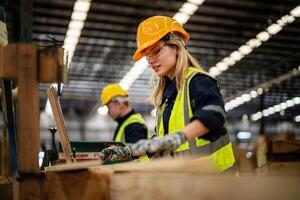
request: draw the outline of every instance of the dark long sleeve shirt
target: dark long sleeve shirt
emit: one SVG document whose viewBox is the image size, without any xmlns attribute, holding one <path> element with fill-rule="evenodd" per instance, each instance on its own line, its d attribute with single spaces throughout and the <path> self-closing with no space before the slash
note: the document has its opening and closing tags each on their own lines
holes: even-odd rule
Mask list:
<svg viewBox="0 0 300 200">
<path fill-rule="evenodd" d="M 142 139 L 147 139 L 147 128 L 144 124 L 138 123 L 132 123 L 125 127 L 124 131 L 126 144 L 127 143 L 134 143 Z M 132 115 L 135 114 L 135 111 L 133 110 L 126 115 L 120 118 L 116 119 L 118 125 L 114 133 L 114 140 L 121 126 L 125 121 L 127 119 Z"/>
<path fill-rule="evenodd" d="M 214 141 L 228 132 L 225 126 L 225 117 L 222 113 L 212 110 L 202 109 L 206 107 L 211 105 L 219 107 L 225 114 L 224 106 L 224 102 L 222 96 L 219 91 L 218 86 L 216 81 L 209 76 L 200 74 L 196 74 L 190 81 L 189 89 L 190 101 L 193 113 L 193 115 L 190 121 L 196 120 L 200 120 L 209 130 L 209 132 L 200 137 L 207 140 Z M 163 115 L 163 121 L 164 131 L 166 135 L 169 131 L 169 121 L 170 117 L 175 101 L 177 94 L 176 83 L 175 79 L 171 80 L 167 80 L 167 84 L 165 89 L 163 98 L 163 102 L 168 98 L 168 104 L 165 108 Z"/>
</svg>

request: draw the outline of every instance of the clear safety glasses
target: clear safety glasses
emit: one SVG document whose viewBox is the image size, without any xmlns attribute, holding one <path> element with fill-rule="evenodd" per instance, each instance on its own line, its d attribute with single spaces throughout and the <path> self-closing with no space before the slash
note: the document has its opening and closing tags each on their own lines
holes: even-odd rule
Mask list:
<svg viewBox="0 0 300 200">
<path fill-rule="evenodd" d="M 148 61 L 155 59 L 156 59 L 162 54 L 164 50 L 167 45 L 163 42 L 160 42 L 159 44 L 152 48 L 149 48 L 145 50 L 145 57 L 147 60 Z"/>
</svg>

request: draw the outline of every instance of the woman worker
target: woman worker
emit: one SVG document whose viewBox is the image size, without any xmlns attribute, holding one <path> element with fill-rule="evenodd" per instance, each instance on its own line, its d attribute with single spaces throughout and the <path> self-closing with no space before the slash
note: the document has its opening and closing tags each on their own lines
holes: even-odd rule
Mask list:
<svg viewBox="0 0 300 200">
<path fill-rule="evenodd" d="M 156 86 L 153 91 L 152 98 L 154 104 L 157 108 L 156 131 L 158 136 L 150 140 L 142 140 L 129 146 L 123 147 L 110 147 L 103 150 L 101 155 L 102 159 L 121 160 L 150 153 L 154 153 L 162 155 L 181 156 L 189 156 L 195 158 L 212 158 L 214 162 L 214 169 L 219 172 L 236 171 L 235 160 L 226 125 L 226 114 L 224 108 L 224 102 L 220 90 L 218 82 L 205 71 L 200 66 L 193 56 L 188 52 L 186 44 L 190 37 L 189 35 L 177 21 L 172 18 L 165 16 L 153 16 L 140 23 L 137 32 L 137 49 L 133 57 L 133 61 L 137 61 L 143 57 L 145 57 L 158 78 Z"/>
</svg>

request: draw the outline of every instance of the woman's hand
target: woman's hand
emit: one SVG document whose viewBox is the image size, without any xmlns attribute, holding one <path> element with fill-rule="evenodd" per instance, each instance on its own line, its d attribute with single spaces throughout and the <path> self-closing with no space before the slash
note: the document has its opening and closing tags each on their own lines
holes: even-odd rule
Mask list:
<svg viewBox="0 0 300 200">
<path fill-rule="evenodd" d="M 128 146 L 122 147 L 124 146 L 113 146 L 106 148 L 101 151 L 99 155 L 100 159 L 103 160 L 130 160 L 132 154 L 130 148 Z"/>
<path fill-rule="evenodd" d="M 122 147 L 118 146 L 113 146 L 102 150 L 100 154 L 100 158 L 103 160 L 127 160 L 131 158 L 133 156 L 139 156 L 144 155 L 148 152 L 149 153 L 165 152 L 170 152 L 174 150 L 180 146 L 182 144 L 187 141 L 186 135 L 181 132 L 175 132 L 174 134 L 166 136 L 162 138 L 158 137 L 148 140 L 141 140 L 129 146 Z"/>
</svg>

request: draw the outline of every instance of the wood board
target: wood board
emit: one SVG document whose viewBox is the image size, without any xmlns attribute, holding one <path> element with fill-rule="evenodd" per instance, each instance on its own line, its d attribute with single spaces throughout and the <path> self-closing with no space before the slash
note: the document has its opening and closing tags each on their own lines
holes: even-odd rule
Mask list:
<svg viewBox="0 0 300 200">
<path fill-rule="evenodd" d="M 70 143 L 65 126 L 61 108 L 58 99 L 55 88 L 52 85 L 49 89 L 48 87 L 47 93 L 51 107 L 53 114 L 54 119 L 57 127 L 61 142 L 63 150 L 64 151 L 67 164 L 72 163 L 72 152 Z"/>
</svg>

